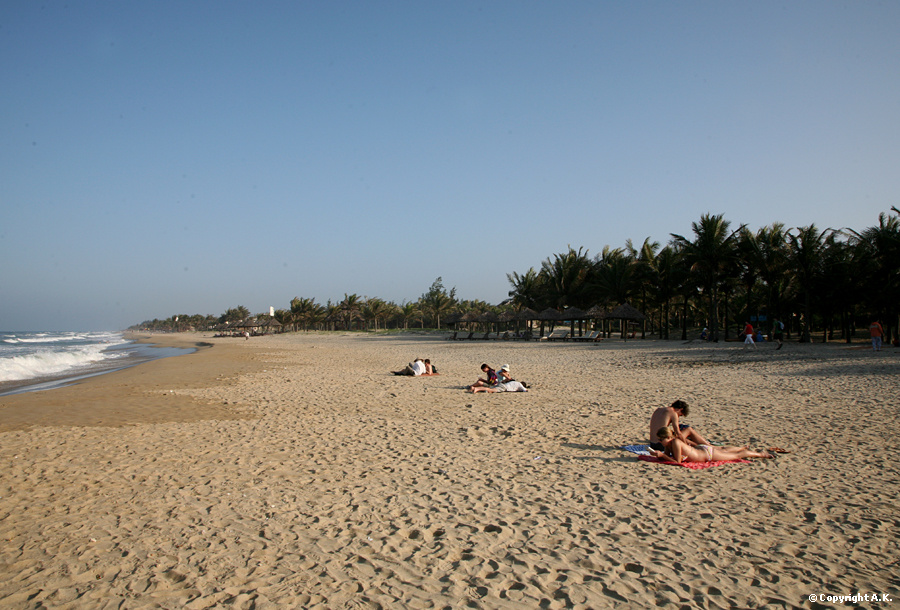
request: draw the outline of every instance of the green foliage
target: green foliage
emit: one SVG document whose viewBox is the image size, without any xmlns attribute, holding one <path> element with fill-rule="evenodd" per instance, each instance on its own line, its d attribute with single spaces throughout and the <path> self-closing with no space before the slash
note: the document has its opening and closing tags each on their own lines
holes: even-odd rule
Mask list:
<svg viewBox="0 0 900 610">
<path fill-rule="evenodd" d="M 377 298 L 345 293 L 342 302 L 318 305 L 313 298 L 293 298 L 289 308 L 275 311 L 283 330 L 408 328 L 415 321 L 439 328 L 449 314 L 518 312 L 524 309 L 613 307 L 629 301 L 649 316 L 659 335 L 667 338 L 670 326 L 681 324 L 681 338 L 687 338 L 687 327 L 709 326 L 715 339 L 723 327 L 727 339 L 729 327 L 752 317 L 783 320 L 808 341 L 814 329 L 833 334 L 836 326 L 848 341 L 855 326 L 868 327 L 869 318 L 881 317 L 889 329 L 900 327 L 900 210 L 892 208 L 890 214 L 880 214 L 876 225 L 860 231 L 819 229 L 813 224 L 789 229 L 777 222 L 753 231 L 742 225 L 734 231 L 722 215 L 705 214 L 693 224 L 691 237 L 674 234 L 664 247 L 646 238 L 639 248 L 627 239 L 624 248 L 604 247 L 593 260 L 582 246 L 546 258 L 538 269 L 507 273 L 509 299 L 498 307 L 477 299 L 458 301 L 455 288 L 448 291 L 439 276 L 418 300 L 399 305 Z M 149 320 L 133 327 L 167 331 L 208 330 L 219 324 L 240 322 L 251 314 L 245 306 L 237 306 L 219 316 L 178 314 L 163 320 Z"/>
</svg>

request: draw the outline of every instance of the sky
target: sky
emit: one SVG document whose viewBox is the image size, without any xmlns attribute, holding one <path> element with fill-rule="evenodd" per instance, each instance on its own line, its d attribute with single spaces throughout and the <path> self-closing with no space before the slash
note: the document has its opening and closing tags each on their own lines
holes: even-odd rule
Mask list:
<svg viewBox="0 0 900 610">
<path fill-rule="evenodd" d="M 339 302 L 347 293 L 402 303 L 417 300 L 438 277 L 461 298 L 499 303 L 509 296 L 508 273 L 522 273 L 572 246 L 594 256 L 627 240 L 669 242 L 672 233 L 691 236 L 691 224 L 708 212 L 754 229 L 772 224 L 862 229 L 873 226 L 900 198 L 900 2 L 509 1 L 51 2 L 16 1 L 0 3 L 0 330 L 117 330 L 150 319 L 197 313 L 218 315 L 241 304 L 254 313 L 288 307 L 294 296 Z"/>
</svg>

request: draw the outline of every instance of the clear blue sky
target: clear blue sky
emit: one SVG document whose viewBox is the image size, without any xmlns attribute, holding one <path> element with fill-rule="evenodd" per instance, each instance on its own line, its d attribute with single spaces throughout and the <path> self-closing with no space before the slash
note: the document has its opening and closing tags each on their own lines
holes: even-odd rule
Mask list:
<svg viewBox="0 0 900 610">
<path fill-rule="evenodd" d="M 755 229 L 773 223 L 864 229 L 900 200 L 900 2 L 882 2 L 529 2 L 298 2 L 18 2 L 0 4 L 0 330 L 118 329 L 140 321 L 182 313 L 220 314 L 240 304 L 255 312 L 287 307 L 294 296 L 340 300 L 346 292 L 400 302 L 416 300 L 438 276 L 462 298 L 498 303 L 508 296 L 507 272 L 524 272 L 571 245 L 598 254 L 604 247 L 683 234 L 707 211 Z"/>
</svg>

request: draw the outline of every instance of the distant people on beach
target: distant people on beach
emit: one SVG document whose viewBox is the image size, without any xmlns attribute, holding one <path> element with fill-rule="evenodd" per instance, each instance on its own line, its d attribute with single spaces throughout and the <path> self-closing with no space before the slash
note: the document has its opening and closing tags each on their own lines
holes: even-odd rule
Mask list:
<svg viewBox="0 0 900 610">
<path fill-rule="evenodd" d="M 880 320 L 876 319 L 869 327 L 870 334 L 874 351 L 880 351 L 882 346 L 882 340 L 884 331 Z"/>
<path fill-rule="evenodd" d="M 723 461 L 750 458 L 758 458 L 763 459 L 774 458 L 774 455 L 768 452 L 756 451 L 751 450 L 747 447 L 738 447 L 734 446 L 720 447 L 710 445 L 705 443 L 693 446 L 675 436 L 674 432 L 669 427 L 663 427 L 658 431 L 657 436 L 659 443 L 663 446 L 663 450 L 650 449 L 650 455 L 664 461 L 677 463 L 688 462 L 695 462 L 702 463 L 716 461 Z"/>
<path fill-rule="evenodd" d="M 510 365 L 505 364 L 500 367 L 499 372 L 496 372 L 487 365 L 483 364 L 481 369 L 486 372 L 490 371 L 495 373 L 496 383 L 491 385 L 485 384 L 480 385 L 474 384 L 470 387 L 471 393 L 486 392 L 492 393 L 501 392 L 528 392 L 527 384 L 514 380 L 510 373 Z M 479 382 L 486 381 L 479 378 Z M 487 377 L 491 378 L 489 372 Z M 485 371 L 486 366 L 489 371 Z"/>
<path fill-rule="evenodd" d="M 773 322 L 773 338 L 778 344 L 777 350 L 783 346 L 784 326 L 783 322 L 782 322 L 776 318 Z"/>
<path fill-rule="evenodd" d="M 657 408 L 651 416 L 650 425 L 650 444 L 651 448 L 662 451 L 664 447 L 657 441 L 659 429 L 670 427 L 677 438 L 690 446 L 702 444 L 706 446 L 710 444 L 704 437 L 690 426 L 680 422 L 680 417 L 687 417 L 690 409 L 688 403 L 680 399 L 674 401 L 670 406 Z"/>
<path fill-rule="evenodd" d="M 430 359 L 423 359 L 417 358 L 403 369 L 399 371 L 393 371 L 393 375 L 418 376 L 432 376 L 438 374 L 436 369 L 431 363 Z"/>
<path fill-rule="evenodd" d="M 744 334 L 745 338 L 744 342 L 745 348 L 748 344 L 756 347 L 753 337 L 754 335 L 754 331 L 753 327 L 749 321 L 746 321 L 744 329 Z"/>
</svg>

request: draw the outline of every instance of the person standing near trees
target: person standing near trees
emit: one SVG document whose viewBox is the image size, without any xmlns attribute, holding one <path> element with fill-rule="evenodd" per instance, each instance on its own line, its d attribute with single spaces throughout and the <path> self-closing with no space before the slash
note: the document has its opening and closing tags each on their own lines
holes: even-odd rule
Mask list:
<svg viewBox="0 0 900 610">
<path fill-rule="evenodd" d="M 745 348 L 747 344 L 749 344 L 755 347 L 757 347 L 753 339 L 754 330 L 749 320 L 745 325 L 744 329 L 745 341 L 744 340 Z"/>
<path fill-rule="evenodd" d="M 781 348 L 783 344 L 784 328 L 784 324 L 779 319 L 775 318 L 773 322 L 773 336 L 774 340 L 779 344 L 776 350 Z"/>
<path fill-rule="evenodd" d="M 883 329 L 880 320 L 876 319 L 869 327 L 870 334 L 874 351 L 880 351 L 882 345 Z"/>
</svg>

